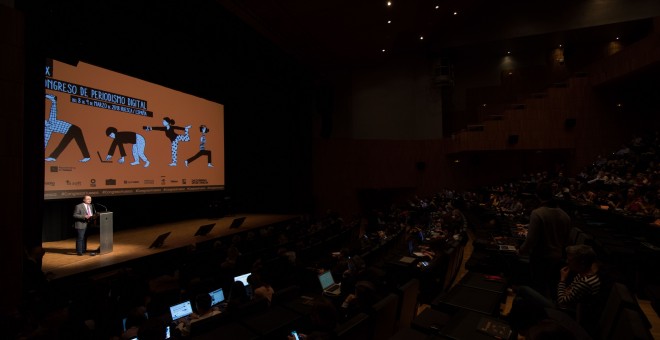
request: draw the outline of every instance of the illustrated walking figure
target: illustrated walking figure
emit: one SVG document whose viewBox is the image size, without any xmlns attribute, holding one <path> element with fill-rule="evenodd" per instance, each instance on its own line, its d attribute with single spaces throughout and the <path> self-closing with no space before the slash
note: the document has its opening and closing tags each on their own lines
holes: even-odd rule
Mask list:
<svg viewBox="0 0 660 340">
<path fill-rule="evenodd" d="M 47 147 L 52 133 L 60 133 L 64 135 L 61 141 L 52 153 L 45 160 L 49 162 L 54 162 L 73 139 L 75 141 L 82 153 L 83 157 L 79 162 L 86 162 L 90 160 L 90 155 L 86 145 L 82 130 L 77 126 L 68 122 L 57 119 L 57 96 L 50 94 L 46 94 L 45 98 L 51 101 L 51 106 L 49 119 L 45 120 L 44 138 L 45 140 L 45 148 Z"/>
<path fill-rule="evenodd" d="M 115 127 L 108 127 L 105 134 L 113 140 L 111 144 L 105 160 L 108 161 L 113 157 L 116 148 L 118 148 L 121 156 L 118 162 L 122 164 L 125 162 L 126 153 L 124 148 L 124 144 L 132 144 L 132 153 L 133 161 L 130 165 L 139 165 L 141 160 L 145 163 L 144 167 L 148 167 L 150 163 L 145 154 L 145 150 L 146 142 L 143 136 L 131 131 L 124 131 L 118 132 Z"/>
<path fill-rule="evenodd" d="M 201 135 L 200 139 L 200 143 L 199 150 L 196 154 L 185 161 L 186 167 L 198 158 L 202 156 L 206 155 L 208 159 L 208 167 L 213 167 L 212 163 L 212 159 L 211 150 L 207 150 L 205 147 L 206 141 L 206 133 L 211 132 L 205 125 L 201 125 L 200 128 Z"/>
<path fill-rule="evenodd" d="M 171 142 L 171 153 L 172 161 L 169 166 L 177 166 L 177 155 L 178 143 L 182 141 L 186 142 L 190 140 L 189 136 L 188 131 L 191 125 L 183 127 L 175 126 L 175 120 L 168 117 L 163 118 L 163 127 L 157 127 L 145 126 L 143 127 L 145 131 L 150 131 L 155 130 L 160 131 L 164 131 L 166 136 Z M 175 130 L 184 130 L 186 134 L 177 134 Z"/>
</svg>

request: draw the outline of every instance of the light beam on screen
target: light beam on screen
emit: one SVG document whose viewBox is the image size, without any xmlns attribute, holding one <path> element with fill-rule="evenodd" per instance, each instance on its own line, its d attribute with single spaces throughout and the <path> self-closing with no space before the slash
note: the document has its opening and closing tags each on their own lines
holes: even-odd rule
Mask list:
<svg viewBox="0 0 660 340">
<path fill-rule="evenodd" d="M 44 164 L 44 199 L 64 199 L 88 194 L 94 196 L 134 195 L 223 190 L 225 185 L 224 106 L 210 101 L 79 61 L 75 66 L 50 59 L 46 61 L 44 84 L 45 89 L 44 136 L 45 157 Z"/>
</svg>

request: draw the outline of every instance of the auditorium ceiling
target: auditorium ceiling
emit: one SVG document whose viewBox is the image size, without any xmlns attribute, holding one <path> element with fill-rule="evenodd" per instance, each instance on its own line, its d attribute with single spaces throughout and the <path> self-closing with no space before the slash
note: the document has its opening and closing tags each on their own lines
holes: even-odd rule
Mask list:
<svg viewBox="0 0 660 340">
<path fill-rule="evenodd" d="M 350 64 L 371 61 L 388 55 L 423 52 L 437 54 L 448 48 L 457 49 L 476 44 L 534 36 L 543 36 L 554 44 L 576 37 L 572 34 L 566 35 L 565 31 L 578 30 L 584 39 L 611 39 L 615 36 L 632 35 L 639 29 L 633 23 L 640 20 L 660 16 L 660 2 L 656 0 L 566 0 L 544 1 L 514 0 L 336 0 L 332 1 L 302 0 L 283 0 L 275 1 L 253 0 L 216 0 L 265 36 L 298 58 L 320 65 Z M 607 29 L 588 29 L 600 27 Z"/>
</svg>

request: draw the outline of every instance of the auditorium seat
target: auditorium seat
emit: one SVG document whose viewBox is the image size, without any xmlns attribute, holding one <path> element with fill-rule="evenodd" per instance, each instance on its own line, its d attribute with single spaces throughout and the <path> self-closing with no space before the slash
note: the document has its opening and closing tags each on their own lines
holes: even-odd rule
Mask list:
<svg viewBox="0 0 660 340">
<path fill-rule="evenodd" d="M 337 340 L 356 340 L 375 339 L 373 336 L 373 328 L 372 323 L 369 321 L 370 317 L 367 313 L 360 313 L 336 327 L 334 331 Z"/>
<path fill-rule="evenodd" d="M 500 303 L 502 302 L 504 295 L 500 293 L 468 286 L 457 285 L 449 291 L 441 294 L 432 302 L 431 306 L 436 309 L 450 314 L 454 314 L 458 311 L 462 309 L 468 310 L 489 315 L 496 315 L 499 313 Z"/>
<path fill-rule="evenodd" d="M 414 329 L 410 328 L 402 328 L 389 338 L 387 340 L 427 340 L 444 339 L 448 339 L 437 335 L 430 335 L 426 334 Z"/>
<path fill-rule="evenodd" d="M 199 335 L 195 336 L 191 336 L 190 339 L 199 340 L 235 339 L 248 340 L 253 340 L 260 339 L 259 335 L 253 332 L 243 325 L 237 322 L 227 322 L 229 323 L 224 323 L 217 327 L 216 327 L 209 331 Z"/>
<path fill-rule="evenodd" d="M 371 322 L 374 332 L 373 339 L 386 339 L 395 333 L 397 324 L 396 320 L 397 316 L 398 304 L 399 299 L 397 295 L 393 293 L 391 293 L 373 305 L 373 313 L 371 316 Z"/>
<path fill-rule="evenodd" d="M 412 320 L 411 324 L 411 328 L 413 328 L 427 334 L 434 334 L 445 327 L 448 323 L 451 318 L 450 314 L 431 308 L 426 308 L 421 312 Z"/>
<path fill-rule="evenodd" d="M 612 336 L 615 330 L 617 322 L 621 316 L 624 309 L 629 309 L 639 311 L 641 310 L 637 301 L 626 286 L 620 283 L 613 283 L 612 287 L 603 311 L 600 318 L 599 327 L 599 339 L 614 339 Z M 641 314 L 642 320 L 645 327 L 650 329 L 650 323 L 643 313 Z"/>
<path fill-rule="evenodd" d="M 398 323 L 397 326 L 398 329 L 406 328 L 410 327 L 410 325 L 417 312 L 418 304 L 419 306 L 418 299 L 420 286 L 419 279 L 413 278 L 397 289 L 397 293 L 399 296 L 399 306 L 397 316 Z"/>
<path fill-rule="evenodd" d="M 654 337 L 645 323 L 644 316 L 638 309 L 622 308 L 613 326 L 613 329 L 608 339 L 619 340 L 650 340 Z"/>
<path fill-rule="evenodd" d="M 267 339 L 284 339 L 290 330 L 298 328 L 298 324 L 301 320 L 302 316 L 294 311 L 279 305 L 273 305 L 265 311 L 261 313 L 247 315 L 239 320 L 241 321 L 239 322 L 255 333 Z"/>
<path fill-rule="evenodd" d="M 228 322 L 229 319 L 227 313 L 222 313 L 197 321 L 190 324 L 190 336 L 194 336 L 201 335 L 210 331 L 218 327 L 223 324 Z"/>
</svg>

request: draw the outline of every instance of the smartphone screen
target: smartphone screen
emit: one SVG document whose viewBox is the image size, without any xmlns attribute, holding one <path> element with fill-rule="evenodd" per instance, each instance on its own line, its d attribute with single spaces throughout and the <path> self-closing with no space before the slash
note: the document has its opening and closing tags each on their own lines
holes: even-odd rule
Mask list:
<svg viewBox="0 0 660 340">
<path fill-rule="evenodd" d="M 297 332 L 298 331 L 292 331 L 291 334 L 295 340 L 300 340 L 300 338 Z"/>
<path fill-rule="evenodd" d="M 166 329 L 166 334 L 165 338 L 168 339 L 170 339 L 170 326 L 167 326 Z"/>
</svg>

